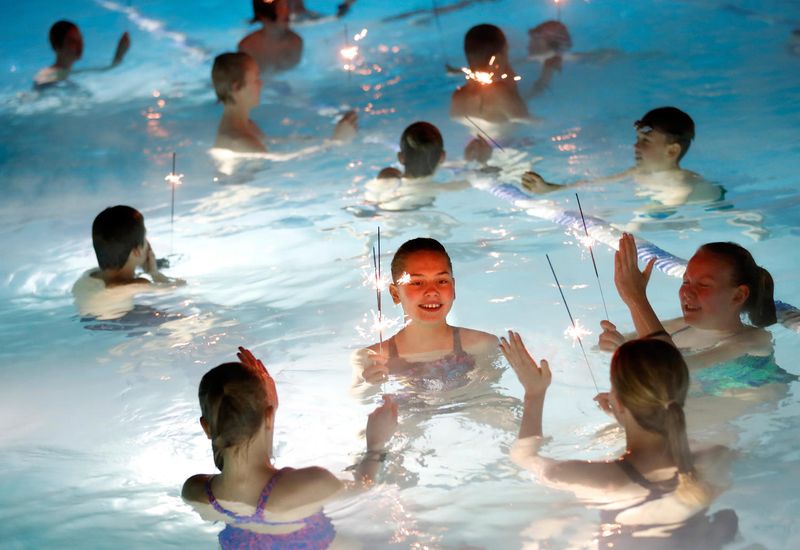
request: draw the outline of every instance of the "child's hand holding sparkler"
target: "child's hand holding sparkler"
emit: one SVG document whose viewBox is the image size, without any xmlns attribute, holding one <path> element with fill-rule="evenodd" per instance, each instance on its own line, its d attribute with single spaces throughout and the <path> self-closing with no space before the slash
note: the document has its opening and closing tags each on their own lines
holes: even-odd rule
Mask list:
<svg viewBox="0 0 800 550">
<path fill-rule="evenodd" d="M 345 143 L 352 141 L 356 134 L 358 129 L 358 116 L 355 110 L 351 110 L 346 112 L 337 123 L 333 133 L 332 140 L 335 141 Z"/>
<path fill-rule="evenodd" d="M 628 340 L 619 332 L 614 324 L 607 320 L 602 320 L 600 325 L 603 330 L 599 337 L 598 345 L 601 350 L 609 352 L 613 352 L 620 346 Z"/>
<path fill-rule="evenodd" d="M 131 42 L 130 37 L 128 32 L 124 32 L 121 37 L 119 41 L 112 61 L 111 66 L 114 67 L 121 63 L 123 59 L 130 47 Z"/>
<path fill-rule="evenodd" d="M 504 336 L 500 338 L 500 349 L 513 369 L 524 389 L 526 399 L 537 398 L 543 398 L 552 380 L 552 374 L 546 359 L 541 359 L 539 365 L 530 355 L 518 333 L 509 330 L 507 340 Z"/>
<path fill-rule="evenodd" d="M 593 400 L 598 404 L 599 408 L 609 415 L 613 416 L 614 414 L 613 409 L 611 405 L 610 394 L 609 392 L 600 392 L 595 396 Z"/>
<path fill-rule="evenodd" d="M 378 384 L 387 380 L 388 378 L 389 370 L 387 365 L 388 357 L 385 353 L 381 353 L 370 350 L 367 358 L 368 364 L 361 373 L 361 377 L 369 384 Z"/>
</svg>

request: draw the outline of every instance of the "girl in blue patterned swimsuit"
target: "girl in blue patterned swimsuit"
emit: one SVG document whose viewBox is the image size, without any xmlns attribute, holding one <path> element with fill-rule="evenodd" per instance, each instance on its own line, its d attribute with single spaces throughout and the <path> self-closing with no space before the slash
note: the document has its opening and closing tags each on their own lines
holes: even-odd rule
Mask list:
<svg viewBox="0 0 800 550">
<path fill-rule="evenodd" d="M 639 337 L 649 335 L 670 341 L 683 353 L 699 392 L 712 395 L 728 394 L 733 390 L 749 390 L 773 384 L 783 384 L 796 380 L 796 376 L 781 369 L 774 361 L 771 334 L 763 328 L 776 322 L 772 277 L 765 269 L 757 265 L 749 252 L 735 243 L 723 242 L 709 243 L 701 246 L 688 263 L 679 292 L 682 317 L 663 322 L 658 319 L 647 299 L 645 292 L 653 264 L 652 259 L 642 271 L 638 269 L 636 246 L 632 235 L 624 234 L 620 241 L 620 246 L 615 258 L 615 281 L 621 297 L 630 310 Z M 611 352 L 627 339 L 608 321 L 602 321 L 603 332 L 600 336 L 600 348 Z M 743 314 L 747 314 L 750 324 L 743 323 Z"/>
<path fill-rule="evenodd" d="M 449 325 L 446 319 L 455 299 L 455 283 L 451 260 L 444 247 L 438 241 L 428 238 L 417 238 L 406 242 L 395 253 L 391 266 L 392 283 L 388 289 L 395 304 L 401 304 L 407 325 L 383 344 L 375 344 L 356 353 L 353 362 L 355 386 L 378 384 L 392 378 L 400 381 L 408 390 L 429 392 L 452 390 L 466 385 L 481 361 L 488 364 L 497 353 L 497 337 L 488 333 Z"/>
<path fill-rule="evenodd" d="M 322 510 L 322 504 L 341 491 L 346 485 L 328 471 L 319 467 L 276 469 L 271 462 L 275 413 L 278 403 L 274 381 L 261 363 L 248 350 L 240 348 L 238 363 L 224 363 L 207 372 L 200 384 L 199 393 L 202 415 L 200 421 L 204 431 L 211 440 L 215 464 L 222 473 L 216 475 L 198 474 L 188 479 L 183 486 L 182 497 L 206 518 L 224 521 L 227 525 L 218 536 L 222 549 L 269 548 L 316 550 L 329 547 L 337 536 L 332 523 Z M 383 404 L 370 414 L 366 429 L 367 452 L 356 468 L 357 486 L 370 485 L 381 461 L 384 447 L 393 434 L 397 424 L 397 409 L 390 398 L 385 398 Z"/>
</svg>

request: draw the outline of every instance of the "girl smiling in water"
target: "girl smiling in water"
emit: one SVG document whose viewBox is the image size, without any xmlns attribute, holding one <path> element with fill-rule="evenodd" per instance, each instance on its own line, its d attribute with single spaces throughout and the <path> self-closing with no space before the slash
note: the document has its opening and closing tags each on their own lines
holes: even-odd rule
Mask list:
<svg viewBox="0 0 800 550">
<path fill-rule="evenodd" d="M 402 306 L 407 325 L 383 344 L 377 343 L 356 353 L 353 362 L 355 384 L 378 384 L 393 376 L 401 377 L 412 387 L 425 390 L 446 390 L 462 386 L 469 381 L 469 375 L 478 365 L 489 364 L 497 352 L 497 338 L 491 334 L 448 324 L 447 318 L 456 296 L 451 259 L 440 242 L 430 238 L 417 238 L 406 242 L 396 252 L 391 265 L 392 282 L 389 291 L 394 303 Z"/>
</svg>

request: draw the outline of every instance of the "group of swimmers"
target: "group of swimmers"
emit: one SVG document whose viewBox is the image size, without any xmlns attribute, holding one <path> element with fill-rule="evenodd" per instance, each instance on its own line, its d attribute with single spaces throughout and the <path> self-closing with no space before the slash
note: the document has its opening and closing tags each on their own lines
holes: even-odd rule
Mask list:
<svg viewBox="0 0 800 550">
<path fill-rule="evenodd" d="M 791 382 L 797 378 L 775 365 L 770 333 L 763 328 L 776 322 L 772 278 L 741 245 L 720 242 L 703 244 L 690 259 L 678 294 L 682 317 L 662 321 L 650 305 L 646 292 L 654 261 L 640 269 L 633 235 L 624 233 L 615 256 L 614 282 L 620 297 L 629 309 L 635 332 L 623 335 L 610 320 L 602 321 L 599 348 L 611 353 L 610 392 L 599 393 L 594 400 L 625 430 L 626 448 L 619 458 L 607 461 L 555 460 L 542 456 L 544 402 L 553 374 L 547 359 L 532 356 L 517 331 L 499 337 L 479 330 L 449 325 L 447 318 L 456 297 L 453 264 L 444 246 L 432 238 L 414 238 L 402 244 L 392 258 L 389 295 L 402 308 L 406 323 L 392 338 L 357 351 L 353 358 L 353 387 L 359 391 L 378 390 L 388 380 L 400 381 L 409 394 L 442 393 L 470 384 L 478 370 L 494 362 L 500 350 L 524 389 L 518 435 L 510 456 L 517 465 L 535 472 L 539 482 L 575 492 L 579 497 L 602 494 L 610 501 L 625 503 L 605 510 L 610 522 L 619 525 L 664 523 L 679 527 L 703 511 L 725 485 L 722 465 L 732 459 L 732 450 L 721 446 L 693 447 L 687 435 L 687 397 L 710 395 L 737 395 Z M 366 447 L 351 482 L 343 482 L 325 468 L 275 468 L 272 457 L 278 394 L 267 368 L 248 350 L 240 347 L 236 361 L 221 364 L 203 375 L 198 392 L 203 430 L 210 440 L 219 474 L 191 476 L 183 485 L 183 498 L 207 518 L 227 523 L 219 538 L 223 548 L 262 547 L 325 548 L 335 543 L 336 530 L 322 509 L 324 503 L 348 491 L 365 489 L 374 484 L 407 399 L 387 395 L 366 421 Z M 263 27 L 240 42 L 238 51 L 216 57 L 211 78 L 223 112 L 214 147 L 245 153 L 267 152 L 263 135 L 248 113 L 260 102 L 262 74 L 296 65 L 302 52 L 302 40 L 288 28 L 290 5 L 306 10 L 301 2 L 255 0 L 254 17 Z M 522 95 L 533 95 L 546 87 L 572 42 L 565 27 L 556 21 L 531 29 L 529 53 L 544 58 L 543 73 L 528 94 L 520 94 L 502 30 L 492 25 L 473 26 L 464 39 L 470 72 L 505 76 L 487 84 L 471 78 L 452 95 L 451 116 L 504 124 L 531 118 Z M 127 302 L 141 285 L 171 285 L 183 283 L 162 274 L 148 240 L 142 214 L 132 207 L 119 205 L 105 209 L 94 220 L 91 236 L 99 267 L 86 272 L 75 286 L 75 295 L 118 296 Z M 595 182 L 633 178 L 645 186 L 662 187 L 667 181 L 677 205 L 692 199 L 703 179 L 679 166 L 696 133 L 691 117 L 674 106 L 653 109 L 636 122 L 635 167 Z M 399 167 L 385 167 L 367 190 L 368 197 L 389 211 L 409 208 L 402 193 L 418 196 L 434 183 L 429 179 L 445 159 L 444 140 L 435 125 L 421 121 L 408 126 L 400 138 Z M 59 21 L 49 33 L 57 57 L 56 64 L 37 75 L 37 84 L 46 85 L 66 76 L 82 51 L 81 33 L 75 25 Z M 336 125 L 331 140 L 344 143 L 356 135 L 357 115 L 348 111 Z M 546 193 L 563 188 L 530 171 L 520 184 L 531 193 Z M 492 155 L 491 145 L 478 136 L 464 150 L 467 160 L 485 163 Z M 123 34 L 111 65 L 121 62 L 131 42 Z M 389 194 L 382 185 L 387 180 L 400 180 Z M 446 187 L 455 190 L 469 184 L 454 181 Z"/>
</svg>

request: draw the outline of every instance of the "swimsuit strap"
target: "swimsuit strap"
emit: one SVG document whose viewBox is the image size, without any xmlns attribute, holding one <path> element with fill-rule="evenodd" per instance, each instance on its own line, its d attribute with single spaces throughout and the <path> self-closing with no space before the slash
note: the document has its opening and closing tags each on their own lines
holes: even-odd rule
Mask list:
<svg viewBox="0 0 800 550">
<path fill-rule="evenodd" d="M 216 476 L 209 476 L 205 484 L 205 492 L 208 498 L 209 502 L 212 506 L 214 510 L 220 513 L 228 516 L 232 518 L 236 521 L 241 521 L 241 517 L 231 511 L 224 508 L 219 504 L 217 500 L 213 494 L 211 487 L 211 481 Z"/>
<path fill-rule="evenodd" d="M 460 335 L 460 331 L 458 327 L 453 327 L 453 353 L 459 355 L 464 353 L 462 346 Z"/>
<path fill-rule="evenodd" d="M 255 516 L 261 517 L 270 494 L 275 485 L 287 468 L 283 468 L 275 472 L 262 491 L 256 509 Z"/>
<path fill-rule="evenodd" d="M 664 480 L 663 482 L 653 482 L 642 475 L 629 461 L 623 459 L 616 462 L 632 482 L 652 492 L 662 494 L 670 491 L 673 489 L 666 489 L 664 485 L 667 482 L 671 482 L 677 479 L 677 474 L 668 480 Z"/>
<path fill-rule="evenodd" d="M 389 348 L 389 358 L 398 358 L 399 356 L 398 352 L 397 347 L 394 340 L 394 335 L 393 337 L 389 339 L 387 343 Z"/>
</svg>

